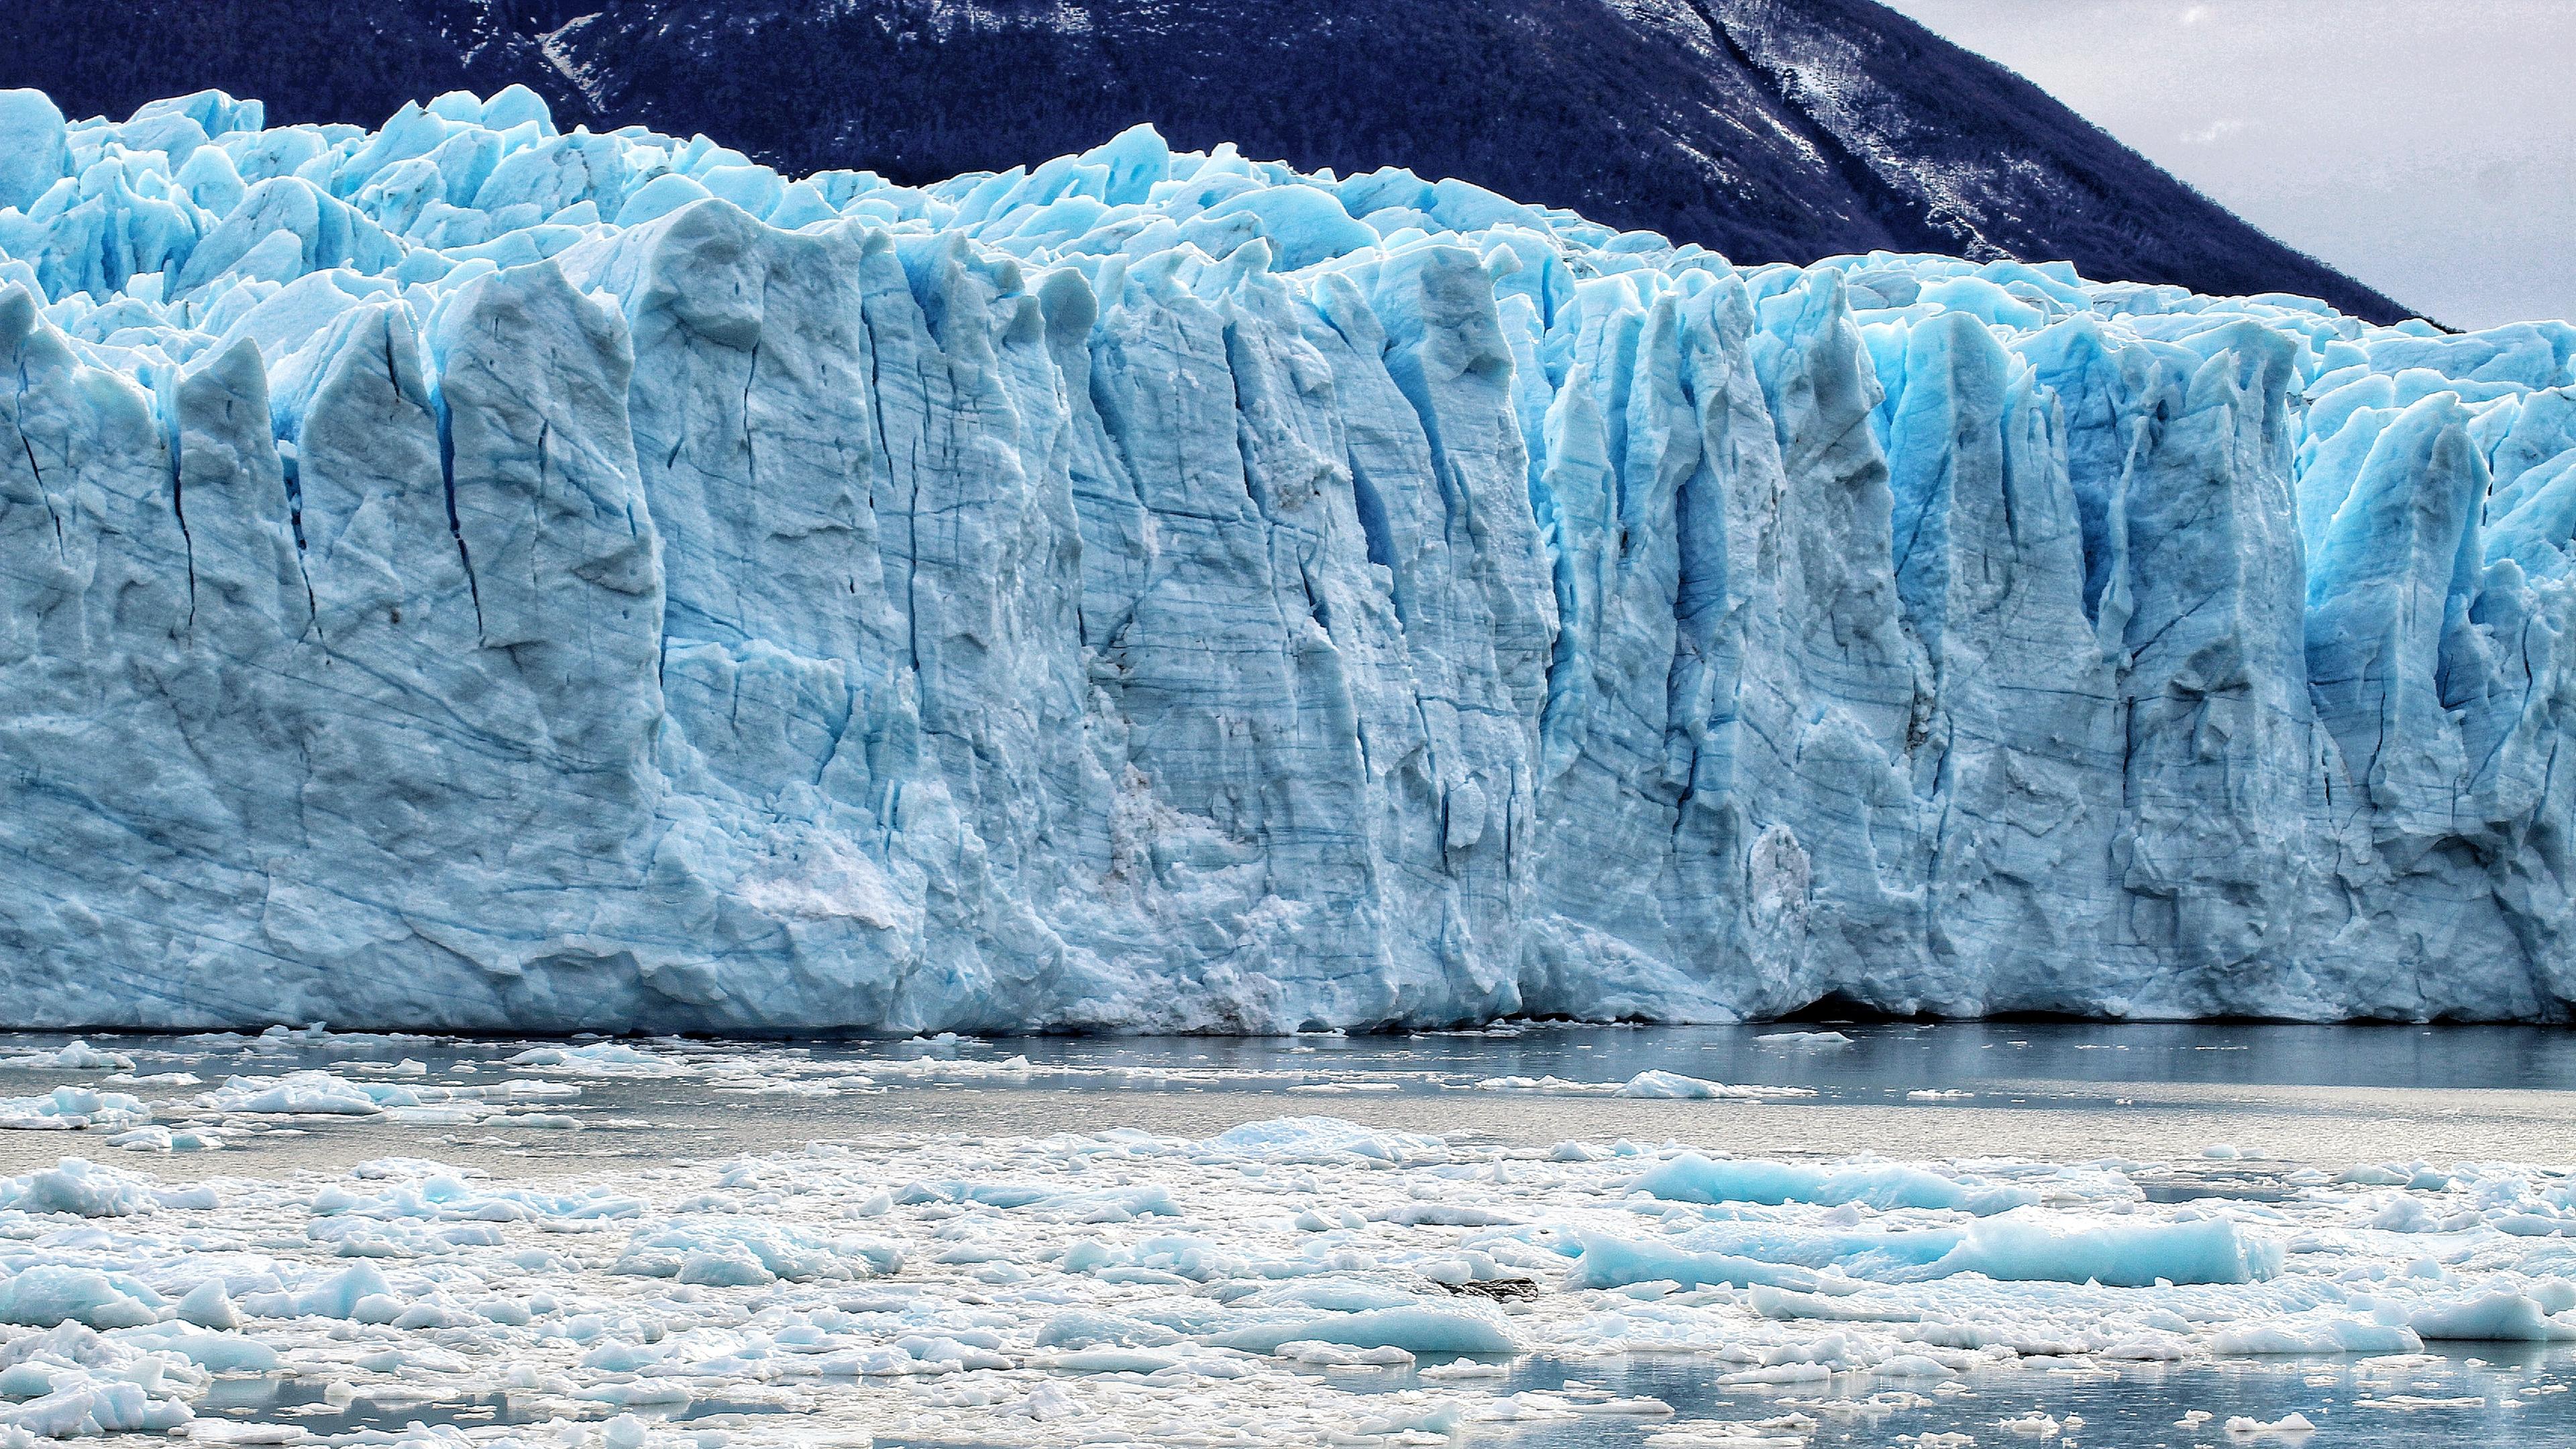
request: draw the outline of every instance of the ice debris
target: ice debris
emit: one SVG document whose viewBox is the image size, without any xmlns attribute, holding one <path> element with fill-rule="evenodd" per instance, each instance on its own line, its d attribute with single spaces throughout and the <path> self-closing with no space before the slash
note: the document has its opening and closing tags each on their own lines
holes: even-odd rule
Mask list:
<svg viewBox="0 0 2576 1449">
<path fill-rule="evenodd" d="M 147 1122 L 152 1110 L 138 1098 L 124 1093 L 61 1085 L 44 1094 L 31 1097 L 0 1099 L 0 1128 L 19 1130 L 78 1130 L 83 1128 L 130 1126 Z"/>
<path fill-rule="evenodd" d="M 1883 254 L 1761 266 L 1403 171 L 1313 175 L 1133 129 L 1085 154 L 912 188 L 863 172 L 786 178 L 707 138 L 559 130 L 533 94 L 409 104 L 380 128 L 264 125 L 261 105 L 210 92 L 75 122 L 35 92 L 0 93 L 0 752 L 10 763 L 0 981 L 19 1025 L 223 1026 L 297 1020 L 480 1029 L 1293 1029 L 1541 1015 L 1720 1020 L 1838 997 L 1902 1012 L 2556 1018 L 2576 995 L 2568 872 L 2576 774 L 2553 769 L 2576 698 L 2576 326 L 2374 327 L 2298 297 L 2210 298 L 2029 263 Z"/>
<path fill-rule="evenodd" d="M 1814 1095 L 1813 1089 L 1720 1083 L 1660 1069 L 1650 1069 L 1636 1075 L 1616 1089 L 1615 1095 L 1632 1098 L 1773 1100 Z"/>
<path fill-rule="evenodd" d="M 2278 1202 L 2154 1204 L 2117 1168 L 1998 1162 L 1735 1163 L 1677 1147 L 1621 1155 L 1403 1137 L 1333 1118 L 1255 1122 L 1201 1141 L 1124 1130 L 1040 1137 L 905 1135 L 718 1162 L 587 1165 L 579 1189 L 488 1177 L 428 1158 L 374 1158 L 338 1178 L 235 1176 L 187 1189 L 68 1161 L 0 1187 L 0 1426 L 47 1439 L 186 1424 L 218 1374 L 287 1372 L 394 1405 L 508 1396 L 530 1444 L 564 1443 L 709 1403 L 756 1407 L 731 1431 L 737 1449 L 809 1443 L 820 1415 L 913 1443 L 1169 1443 L 1214 1424 L 1208 1443 L 1395 1442 L 1607 1417 L 1666 1419 L 1672 1405 L 1589 1389 L 1576 1376 L 1588 1356 L 1685 1355 L 1720 1386 L 1797 1397 L 1756 1418 L 1676 1421 L 1658 1446 L 1812 1441 L 1834 1402 L 1938 1390 L 2031 1360 L 2065 1375 L 2273 1354 L 2365 1353 L 2376 1404 L 2410 1407 L 2408 1366 L 2433 1337 L 2565 1339 L 2576 1332 L 2565 1240 L 2515 1229 L 2568 1218 L 2565 1176 L 2496 1163 L 2407 1176 L 2408 1187 L 2321 1180 Z M 2007 1434 L 2077 1436 L 2077 1415 L 1961 1402 Z M 2445 1220 L 2443 1264 L 2424 1258 L 2422 1234 L 2372 1225 L 2393 1193 Z M 1559 1360 L 1563 1389 L 1512 1391 L 1490 1382 L 1529 1352 Z M 1932 1188 L 2009 1181 L 2041 1199 L 2000 1211 Z M 1346 1393 L 1329 1378 L 1410 1368 L 1414 1381 Z M 1640 1193 L 1641 1180 L 1697 1184 L 1697 1199 Z M 1966 1438 L 1928 1432 L 1900 1443 L 1956 1446 Z M 2242 1432 L 2298 1433 L 2286 1417 Z"/>
<path fill-rule="evenodd" d="M 131 1072 L 136 1064 L 132 1058 L 122 1054 L 99 1050 L 83 1040 L 75 1040 L 57 1049 L 31 1052 L 0 1058 L 0 1067 L 22 1070 L 94 1070 L 120 1072 Z"/>
<path fill-rule="evenodd" d="M 205 1186 L 163 1190 L 144 1178 L 77 1157 L 65 1157 L 55 1166 L 0 1181 L 0 1209 L 34 1213 L 60 1213 L 90 1218 L 123 1217 L 159 1211 L 163 1207 L 211 1208 L 217 1205 L 216 1194 Z"/>
<path fill-rule="evenodd" d="M 2037 1203 L 2037 1195 L 2026 1188 L 1956 1178 L 1898 1164 L 1859 1164 L 1831 1171 L 1814 1165 L 1747 1160 L 1713 1160 L 1696 1153 L 1684 1153 L 1661 1162 L 1630 1184 L 1631 1189 L 1663 1200 L 1707 1204 L 1745 1202 L 1769 1205 L 1797 1202 L 1828 1206 L 1856 1203 L 1882 1211 L 1903 1207 L 1953 1209 L 1983 1215 Z"/>
<path fill-rule="evenodd" d="M 355 1079 L 322 1070 L 305 1069 L 274 1076 L 233 1076 L 221 1087 L 198 1096 L 197 1107 L 229 1119 L 308 1116 L 329 1117 L 376 1117 L 414 1125 L 459 1125 L 490 1121 L 528 1128 L 567 1129 L 579 1126 L 577 1119 L 559 1112 L 512 1111 L 530 1102 L 563 1102 L 581 1095 L 579 1086 L 524 1077 L 491 1084 L 445 1085 Z"/>
</svg>

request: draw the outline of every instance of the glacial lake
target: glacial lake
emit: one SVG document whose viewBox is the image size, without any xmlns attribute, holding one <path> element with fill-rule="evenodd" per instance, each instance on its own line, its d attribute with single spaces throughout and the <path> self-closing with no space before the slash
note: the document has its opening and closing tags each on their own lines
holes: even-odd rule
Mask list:
<svg viewBox="0 0 2576 1449">
<path fill-rule="evenodd" d="M 423 1121 L 429 1107 L 385 1113 L 199 1111 L 223 1139 L 222 1151 L 124 1152 L 104 1147 L 97 1131 L 0 1131 L 0 1179 L 41 1170 L 74 1153 L 169 1184 L 282 1184 L 369 1175 L 369 1162 L 431 1159 L 477 1181 L 550 1192 L 636 1173 L 650 1178 L 846 1142 L 899 1165 L 915 1153 L 1106 1134 L 1199 1141 L 1269 1118 L 1331 1117 L 1405 1142 L 1437 1137 L 1502 1159 L 1578 1142 L 1649 1156 L 1678 1145 L 1719 1157 L 2035 1163 L 2123 1176 L 2140 1212 L 2249 1213 L 2292 1239 L 2322 1230 L 2303 1217 L 2353 1165 L 2538 1164 L 2522 1172 L 2546 1190 L 2576 1153 L 2576 1034 L 2537 1028 L 2004 1024 L 1808 1023 L 1738 1028 L 1503 1027 L 1492 1031 L 1255 1039 L 956 1039 L 836 1043 L 627 1041 L 637 1059 L 685 1064 L 614 1072 L 510 1059 L 603 1045 L 344 1034 L 89 1038 L 92 1049 L 129 1060 L 121 1070 L 26 1064 L 67 1037 L 0 1036 L 0 1099 L 30 1100 L 61 1085 L 163 1097 L 165 1122 L 227 1080 L 319 1072 L 341 1082 L 430 1086 L 548 1080 L 559 1095 L 519 1114 Z M 1782 1383 L 1735 1383 L 1706 1353 L 1610 1351 L 1541 1339 L 1517 1357 L 1420 1352 L 1401 1365 L 1295 1363 L 1265 1392 L 1359 1406 L 1440 1395 L 1538 1406 L 1530 1416 L 1405 1430 L 1350 1442 L 1485 1444 L 1523 1449 L 1796 1449 L 1809 1445 L 1995 1446 L 2454 1445 L 2576 1443 L 2576 1345 L 2430 1340 L 2418 1352 L 2206 1353 L 2171 1361 L 2028 1352 L 1928 1381 L 1853 1371 Z M 604 1424 L 619 1411 L 674 1443 L 996 1446 L 1061 1442 L 983 1431 L 858 1433 L 832 1394 L 700 1375 L 666 1401 L 600 1404 L 454 1373 L 351 1381 L 294 1368 L 220 1375 L 194 1406 L 201 1436 L 302 1443 L 430 1425 L 480 1442 L 513 1425 Z M 2463 1273 L 2506 1249 L 2554 1252 L 2560 1239 L 2459 1231 L 2430 1232 L 2372 1271 L 2399 1278 L 2449 1257 Z M 1707 1098 L 1618 1096 L 1613 1089 L 1657 1073 L 1748 1093 Z M 2455 1207 L 2477 1191 L 2454 1185 L 2419 1195 Z M 1046 1376 L 1042 1354 L 1013 1371 Z"/>
</svg>

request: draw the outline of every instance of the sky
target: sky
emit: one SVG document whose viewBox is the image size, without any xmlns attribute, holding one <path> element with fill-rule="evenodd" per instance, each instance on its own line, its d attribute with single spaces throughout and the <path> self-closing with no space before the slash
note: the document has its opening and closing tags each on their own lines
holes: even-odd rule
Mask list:
<svg viewBox="0 0 2576 1449">
<path fill-rule="evenodd" d="M 2263 229 L 2441 322 L 2471 328 L 2534 318 L 2576 318 L 2576 0 L 1885 0 L 1945 37 L 2017 70 L 2113 135 Z"/>
</svg>

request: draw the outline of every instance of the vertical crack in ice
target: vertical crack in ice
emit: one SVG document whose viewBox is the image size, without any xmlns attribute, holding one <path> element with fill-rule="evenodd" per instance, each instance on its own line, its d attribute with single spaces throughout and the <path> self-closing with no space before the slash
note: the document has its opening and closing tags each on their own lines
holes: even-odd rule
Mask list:
<svg viewBox="0 0 2576 1449">
<path fill-rule="evenodd" d="M 43 473 L 37 462 L 31 439 L 25 431 L 26 397 L 32 386 L 22 348 L 17 367 L 18 385 L 11 422 L 20 439 L 38 496 L 45 506 L 56 542 L 58 561 L 67 560 L 67 547 L 61 515 L 45 483 Z"/>
<path fill-rule="evenodd" d="M 547 492 L 550 481 L 550 453 L 551 419 L 540 417 L 540 429 L 535 448 L 537 465 L 536 487 L 530 499 L 529 534 L 531 540 L 542 540 L 546 516 Z M 527 555 L 529 598 L 537 598 L 542 587 L 540 549 L 531 546 L 524 551 Z"/>
<path fill-rule="evenodd" d="M 433 392 L 434 411 L 447 526 L 456 548 L 461 568 L 469 588 L 469 596 L 475 617 L 478 648 L 483 644 L 486 634 L 477 576 L 469 547 L 462 531 L 459 510 L 451 411 L 442 388 Z"/>
<path fill-rule="evenodd" d="M 61 515 L 46 487 L 42 471 L 37 462 L 31 442 L 21 427 L 19 436 L 39 499 L 43 502 L 48 515 L 57 549 L 58 560 L 66 558 L 67 552 Z"/>
<path fill-rule="evenodd" d="M 318 615 L 318 605 L 309 567 L 309 553 L 303 522 L 303 501 L 300 472 L 301 458 L 291 445 L 279 451 L 280 473 L 299 581 L 307 604 L 308 615 L 305 627 L 298 634 L 299 641 L 308 635 L 325 647 L 324 663 L 328 665 L 328 641 L 322 638 Z"/>
<path fill-rule="evenodd" d="M 183 432 L 179 417 L 179 401 L 175 379 L 164 378 L 166 385 L 157 400 L 164 404 L 163 422 L 172 513 L 182 535 L 187 577 L 189 603 L 185 627 L 192 631 L 197 603 L 197 581 L 194 563 L 193 538 L 184 512 Z"/>
<path fill-rule="evenodd" d="M 919 574 L 920 562 L 918 536 L 921 499 L 921 462 L 916 438 L 910 465 L 911 482 L 906 510 L 906 622 L 909 665 L 917 678 L 921 671 L 921 654 L 919 640 Z"/>
</svg>

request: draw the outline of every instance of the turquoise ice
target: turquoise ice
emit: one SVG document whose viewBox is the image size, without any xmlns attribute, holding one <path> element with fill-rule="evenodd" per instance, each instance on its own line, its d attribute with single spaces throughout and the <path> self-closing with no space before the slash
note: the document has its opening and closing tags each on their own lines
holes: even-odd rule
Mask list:
<svg viewBox="0 0 2576 1449">
<path fill-rule="evenodd" d="M 1882 255 L 1760 266 L 1399 170 L 1339 179 L 1129 132 L 1090 153 L 914 189 L 846 171 L 790 180 L 708 139 L 558 130 L 518 89 L 407 107 L 383 127 L 263 126 L 261 106 L 211 92 L 75 123 L 33 92 L 0 93 L 0 982 L 14 1025 L 937 1030 L 1365 1027 L 1534 1014 L 1720 1021 L 1839 997 L 1903 1012 L 2561 1018 L 2576 993 L 2567 861 L 2576 779 L 2554 768 L 2576 698 L 2576 327 L 2377 328 L 2292 296 L 2217 299 L 2016 262 Z"/>
</svg>

